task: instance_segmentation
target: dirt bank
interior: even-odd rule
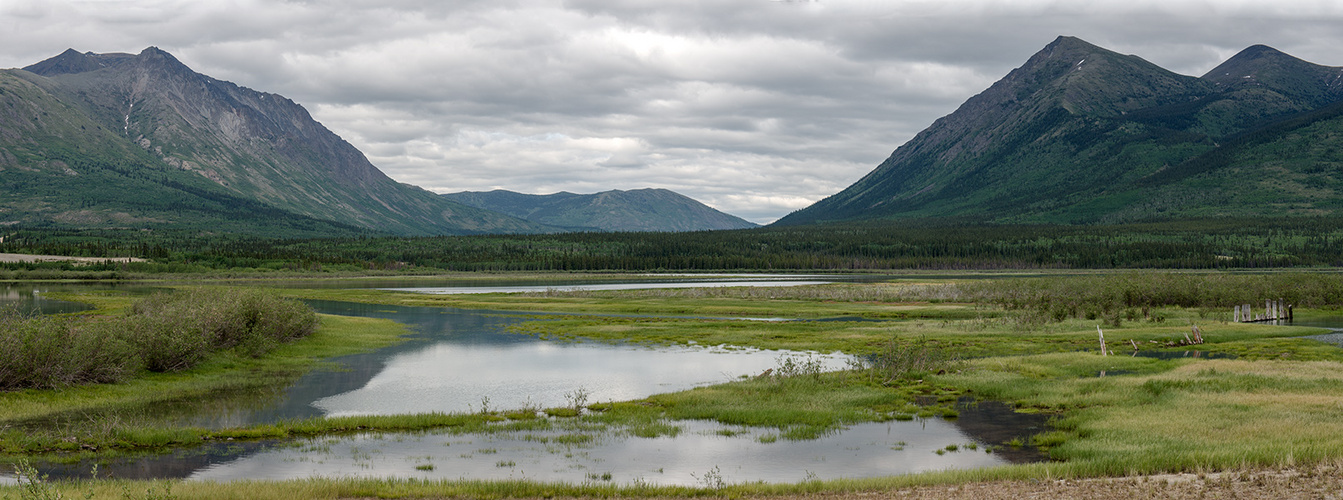
[[[14,254],[10,253],[0,253],[0,263],[54,262],[102,263],[105,262],[146,262],[145,259],[129,257],[110,258],[102,257],[79,257],[44,255]]]

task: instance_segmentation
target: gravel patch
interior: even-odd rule
[[[1335,333],[1307,336],[1303,337],[1303,338],[1315,340],[1332,344],[1343,348],[1343,331],[1336,331]]]

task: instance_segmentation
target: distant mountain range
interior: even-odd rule
[[[94,54],[71,50],[20,70],[0,70],[0,226],[178,228],[297,237],[354,234],[443,235],[459,234],[559,232],[567,229],[461,203],[417,187],[396,182],[374,167],[361,152],[311,118],[303,107],[279,95],[255,91],[194,72],[167,52],[151,47],[138,54]],[[648,226],[682,224],[682,220],[657,221],[657,207],[649,207],[644,214]],[[607,224],[563,216],[564,226],[588,228]],[[667,216],[681,218],[687,213],[673,210]]]
[[[685,231],[741,229],[758,227],[754,224],[711,208],[695,200],[665,189],[641,189],[625,191],[614,190],[593,194],[576,194],[563,192],[547,195],[530,195],[503,190],[451,193],[443,196],[466,205],[498,212],[541,224],[575,230],[680,232]]]
[[[1343,68],[1318,66],[1262,45],[1250,47],[1198,78],[1173,73],[1135,56],[1118,54],[1072,37],[1059,37],[1012,72],[902,145],[874,171],[842,191],[779,220],[778,226],[861,220],[948,217],[985,222],[1108,223],[1195,217],[1343,215]]]
[[[1249,47],[1201,77],[1178,75],[1135,56],[1119,54],[1071,37],[1059,37],[1012,72],[896,149],[881,165],[850,187],[774,223],[781,226],[871,220],[943,218],[970,223],[1114,223],[1185,218],[1343,215],[1343,68],[1315,65],[1262,45]],[[389,179],[352,146],[311,118],[301,106],[281,96],[256,91],[196,73],[167,53],[152,47],[137,54],[64,53],[23,69],[0,70],[0,226],[171,228],[298,237],[367,234],[425,235],[575,231],[681,231],[742,228],[753,225],[666,190],[611,191],[589,195],[563,193],[541,196],[506,192],[437,194]]]

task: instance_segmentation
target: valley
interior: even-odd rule
[[[1330,436],[1333,375],[1343,356],[1339,347],[1299,337],[1326,331],[1319,328],[1230,323],[1228,307],[1264,295],[1282,295],[1295,304],[1301,321],[1338,314],[1332,305],[1343,284],[1335,275],[1315,273],[1258,274],[1125,272],[1074,276],[875,276],[863,282],[777,287],[658,288],[450,295],[258,281],[243,286],[307,301],[327,313],[314,337],[255,360],[227,353],[179,376],[148,375],[117,384],[3,393],[6,425],[72,415],[95,424],[69,427],[26,424],[0,439],[8,460],[27,457],[53,477],[84,476],[94,462],[116,475],[150,451],[182,464],[193,449],[229,442],[243,455],[224,454],[198,478],[226,478],[225,469],[248,471],[247,456],[268,457],[276,471],[312,459],[366,479],[300,481],[332,491],[458,492],[469,495],[534,496],[547,489],[573,495],[674,496],[711,493],[751,496],[808,492],[881,491],[917,485],[1039,478],[1085,478],[1169,472],[1327,466],[1338,451]],[[290,417],[247,423],[239,411],[268,411],[306,378],[408,376],[406,389],[428,372],[379,361],[364,369],[342,353],[387,351],[402,364],[445,349],[429,326],[473,310],[503,344],[667,352],[714,346],[729,348],[720,361],[758,349],[843,353],[855,361],[822,368],[806,356],[790,360],[770,353],[740,376],[720,368],[697,373],[715,380],[683,390],[654,389],[642,396],[602,396],[601,378],[522,390],[520,400],[499,391],[452,398],[459,407],[425,408],[337,411],[331,403],[384,385],[345,379],[333,395],[352,392]],[[765,454],[796,446],[872,446],[825,444],[876,425],[892,435],[878,455],[923,462],[1011,456],[1039,448],[1049,460],[1016,465],[965,464],[962,471],[889,476],[924,469],[887,469],[862,479],[845,472],[804,477],[755,476],[730,464],[740,460],[665,462],[628,470],[596,459],[563,475],[550,476],[544,457],[622,453],[609,446],[738,441]],[[982,418],[957,401],[998,402],[1048,420],[1048,427],[927,438],[900,425],[909,421],[924,429],[975,424]],[[122,476],[121,487],[212,497],[256,486],[275,495],[295,495],[293,479],[238,483]],[[116,315],[144,293],[75,289],[47,295],[97,306],[91,315]],[[478,464],[486,478],[501,473],[529,480],[496,483],[452,478]],[[107,482],[53,482],[67,496],[106,488]],[[1161,345],[1186,334],[1192,323],[1208,341],[1194,348]],[[1103,328],[1114,356],[1099,355],[1096,327]],[[452,326],[446,338],[474,339],[464,326]],[[1283,414],[1283,400],[1316,400]],[[1199,425],[1209,413],[1232,427]],[[160,283],[154,287],[190,290],[196,285]],[[548,440],[571,440],[522,452]],[[764,317],[804,321],[741,321]],[[1144,355],[1130,357],[1130,340]],[[779,468],[786,476],[806,465]]]
[[[811,497],[1078,494],[1103,489],[1161,496],[1198,490],[1268,495],[1335,486],[1343,447],[1343,353],[1330,333],[1343,314],[1342,68],[1316,65],[1263,45],[1250,46],[1197,78],[1063,35],[989,87],[896,148],[884,162],[847,188],[761,227],[664,188],[534,195],[502,190],[440,194],[394,180],[291,99],[199,74],[156,46],[135,54],[68,51],[24,68],[0,71],[0,461],[0,497],[295,498]],[[1297,324],[1235,322],[1232,308],[1269,300],[1293,305]]]

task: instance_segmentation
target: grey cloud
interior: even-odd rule
[[[137,52],[150,44],[168,50],[198,71],[259,90],[283,94],[308,108],[318,120],[356,145],[393,178],[440,192],[499,188],[532,193],[664,187],[757,222],[767,222],[842,189],[872,169],[903,142],[1017,66],[1059,34],[1073,35],[1119,52],[1135,54],[1179,73],[1198,75],[1250,44],[1264,43],[1319,64],[1339,65],[1341,9],[1323,2],[1235,3],[1181,0],[896,2],[833,0],[815,2],[615,0],[430,1],[410,0],[92,2],[13,0],[0,4],[0,66],[25,66],[74,46],[77,50]]]

